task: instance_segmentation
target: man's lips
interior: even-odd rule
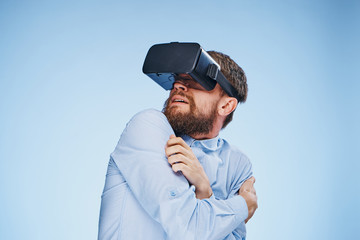
[[[174,95],[171,99],[171,103],[174,104],[188,104],[188,100],[186,98],[179,95]]]

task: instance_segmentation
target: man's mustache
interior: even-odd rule
[[[188,96],[182,91],[181,91],[177,90],[179,91],[175,91],[170,95],[170,99],[175,95],[183,96],[184,97],[189,98],[189,96]]]

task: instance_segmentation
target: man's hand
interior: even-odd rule
[[[209,198],[212,194],[212,190],[210,186],[208,178],[202,166],[190,148],[181,137],[176,137],[175,135],[171,135],[169,139],[165,148],[165,153],[168,159],[168,161],[171,165],[174,172],[181,171],[185,177],[191,184],[195,186],[196,192],[195,190],[196,196],[199,199]]]
[[[244,182],[239,191],[239,195],[241,195],[245,200],[247,204],[248,208],[248,217],[245,221],[246,224],[248,221],[253,215],[258,207],[257,200],[256,192],[254,187],[255,179],[256,178],[252,177],[250,178]]]

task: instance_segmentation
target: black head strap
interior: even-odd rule
[[[216,81],[222,88],[230,97],[235,97],[240,103],[240,99],[241,99],[237,91],[226,78],[220,70],[216,64],[210,64],[207,71],[207,76]]]

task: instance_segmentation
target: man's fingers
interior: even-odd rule
[[[256,180],[254,176],[250,177],[250,178],[245,181],[247,182],[252,182],[252,184],[254,184]]]
[[[174,154],[176,155],[171,155],[168,159],[169,164],[173,165],[174,164],[179,163],[183,163],[187,165],[192,164],[189,161],[189,159],[185,157],[181,154]]]
[[[172,169],[174,172],[178,172],[180,171],[182,172],[184,176],[186,176],[188,171],[188,167],[183,163],[176,163],[172,165]]]
[[[167,147],[169,147],[175,145],[180,145],[184,147],[186,149],[190,149],[190,148],[186,143],[181,137],[175,137],[175,135],[170,135],[170,137],[168,141],[167,142],[166,148]]]
[[[165,149],[165,153],[167,157],[172,156],[170,155],[181,153],[186,154],[186,150],[187,151],[183,146],[179,145],[172,145],[174,146],[166,147]]]
[[[194,159],[194,155],[191,149],[185,142],[181,137],[175,137],[175,135],[171,135],[166,146],[165,147],[165,153],[167,157],[168,157],[174,154],[178,154],[180,153],[189,158]]]
[[[247,204],[248,208],[248,217],[245,221],[245,223],[247,223],[249,219],[253,216],[255,212],[258,207],[257,200],[257,195],[249,191],[243,191],[239,193],[245,200]]]
[[[256,194],[255,188],[254,187],[255,179],[256,178],[252,177],[248,179],[242,184],[242,185],[240,189],[240,192],[247,191],[247,192],[251,192],[255,194]]]
[[[255,189],[252,185],[250,186],[248,186],[243,184],[240,189],[239,191],[240,193],[245,192],[249,192],[256,195],[256,193]]]

